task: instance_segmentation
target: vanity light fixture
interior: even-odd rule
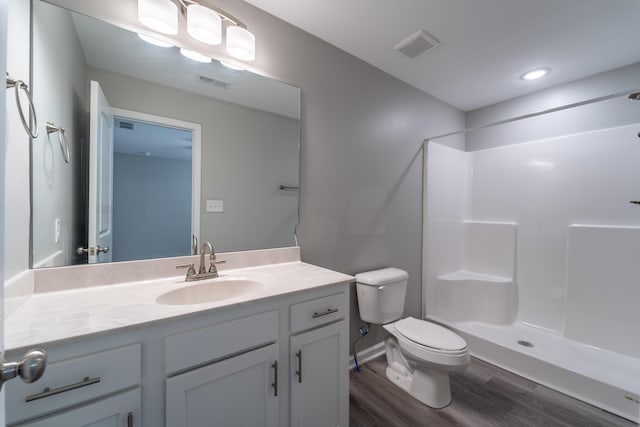
[[[212,59],[206,56],[194,51],[185,49],[184,48],[180,48],[180,53],[184,56],[192,60],[203,63],[211,63]]]
[[[541,78],[548,74],[551,70],[548,68],[539,68],[541,69],[537,69],[529,71],[521,75],[521,79],[526,80],[536,80]]]
[[[229,54],[239,59],[246,61],[253,61],[255,58],[255,36],[245,28],[238,26],[228,26],[226,30],[226,47]]]
[[[157,32],[174,35],[178,33],[178,9],[176,4],[170,0],[138,0],[138,18],[141,23]]]
[[[223,28],[225,33],[225,43],[227,51],[231,56],[246,61],[253,61],[255,57],[255,35],[247,29],[246,25],[230,14],[216,7],[209,5],[204,5],[195,0],[171,0],[138,0],[138,18],[143,24],[156,31],[168,34],[178,34],[178,4],[182,15],[186,21],[186,27],[189,35],[200,42],[210,45],[218,45],[222,43],[223,37]]]
[[[186,8],[187,26],[187,30],[190,36],[199,41],[211,45],[219,45],[222,41],[222,19],[220,15],[211,9],[198,4],[189,4]]]
[[[165,42],[152,37],[144,34],[138,33],[139,38],[152,45],[165,48],[172,47],[174,46],[171,43]]]

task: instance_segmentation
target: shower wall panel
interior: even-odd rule
[[[470,206],[471,219],[482,221],[512,221],[518,223],[518,240],[517,281],[520,293],[519,320],[528,323],[560,332],[564,331],[567,290],[567,248],[569,225],[574,224],[640,226],[640,207],[628,201],[640,197],[640,141],[637,136],[640,125],[631,125],[473,152],[473,176]]]

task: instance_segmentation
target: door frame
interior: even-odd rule
[[[5,169],[6,133],[7,126],[6,115],[6,90],[2,90],[0,97],[0,278],[2,278],[2,287],[0,287],[0,356],[3,355],[4,349],[4,257],[5,216],[4,218],[5,202],[5,193],[4,188],[6,184]],[[4,76],[6,71],[7,53],[7,24],[8,2],[4,0],[0,0],[0,75]],[[0,389],[0,426],[5,426],[5,388]]]
[[[193,236],[200,241],[200,215],[201,193],[201,125],[197,123],[184,121],[172,118],[120,108],[112,107],[114,116],[152,124],[188,130],[192,132],[192,186],[191,233],[189,246],[193,249]]]

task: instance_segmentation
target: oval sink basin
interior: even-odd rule
[[[192,284],[166,293],[159,296],[156,301],[161,304],[168,305],[184,305],[205,303],[219,301],[233,298],[249,294],[262,288],[263,284],[256,281],[244,279],[229,279],[222,278],[207,280],[201,283]]]

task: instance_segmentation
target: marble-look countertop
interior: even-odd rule
[[[87,287],[34,294],[5,320],[5,350],[69,341],[95,334],[186,316],[190,314],[234,306],[286,294],[352,281],[354,277],[298,261],[262,266],[225,270],[220,273],[220,279],[239,278],[258,281],[265,286],[246,295],[215,302],[185,305],[165,305],[157,303],[156,299],[162,294],[183,287],[217,280],[185,282],[184,275],[158,279],[113,284],[105,286]]]

